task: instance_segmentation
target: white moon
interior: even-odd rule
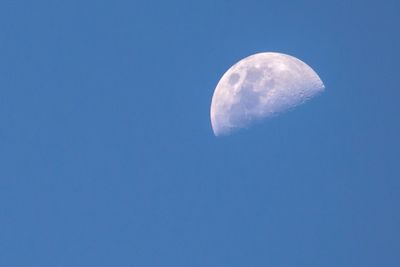
[[[212,126],[215,136],[226,135],[237,129],[249,127],[253,123],[273,116],[303,103],[324,90],[324,84],[312,68],[297,58],[285,54],[268,52],[269,53],[259,53],[243,59],[231,67],[223,76],[216,87],[212,100],[210,113]]]

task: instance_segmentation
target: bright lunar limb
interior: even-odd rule
[[[247,128],[255,122],[271,117],[303,103],[324,90],[324,84],[312,68],[297,58],[285,54],[270,52],[254,54],[253,55],[243,59],[231,67],[223,76],[216,87],[212,100],[210,113],[212,126],[215,136],[226,135],[237,129],[243,128]]]

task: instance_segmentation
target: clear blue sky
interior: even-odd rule
[[[400,123],[399,118],[400,2],[396,0],[372,1],[212,1],[77,1],[20,1],[2,0],[0,4],[0,266],[132,266],[136,267],[255,266],[349,266],[400,267]],[[210,125],[209,110],[213,91],[221,75],[234,63],[245,56],[262,51],[276,51],[296,56],[314,68],[326,85],[326,92],[306,104],[256,127],[225,138],[215,138]]]

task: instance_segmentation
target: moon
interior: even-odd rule
[[[213,94],[210,113],[213,132],[216,136],[227,135],[238,129],[247,128],[255,123],[277,115],[301,104],[312,98],[325,90],[325,86],[314,70],[305,63],[298,59],[292,56],[280,53],[272,52],[265,52],[252,55],[241,60],[232,66],[222,77],[218,83]]]

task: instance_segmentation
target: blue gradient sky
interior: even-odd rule
[[[372,266],[400,266],[400,179],[399,64],[400,58],[399,1],[210,1],[76,1],[5,1],[0,2],[0,266],[186,266]],[[256,127],[225,138],[215,138],[211,130],[209,111],[213,91],[221,75],[234,63],[245,56],[261,51],[276,51],[296,56],[314,68],[325,83],[327,92],[306,104]]]

